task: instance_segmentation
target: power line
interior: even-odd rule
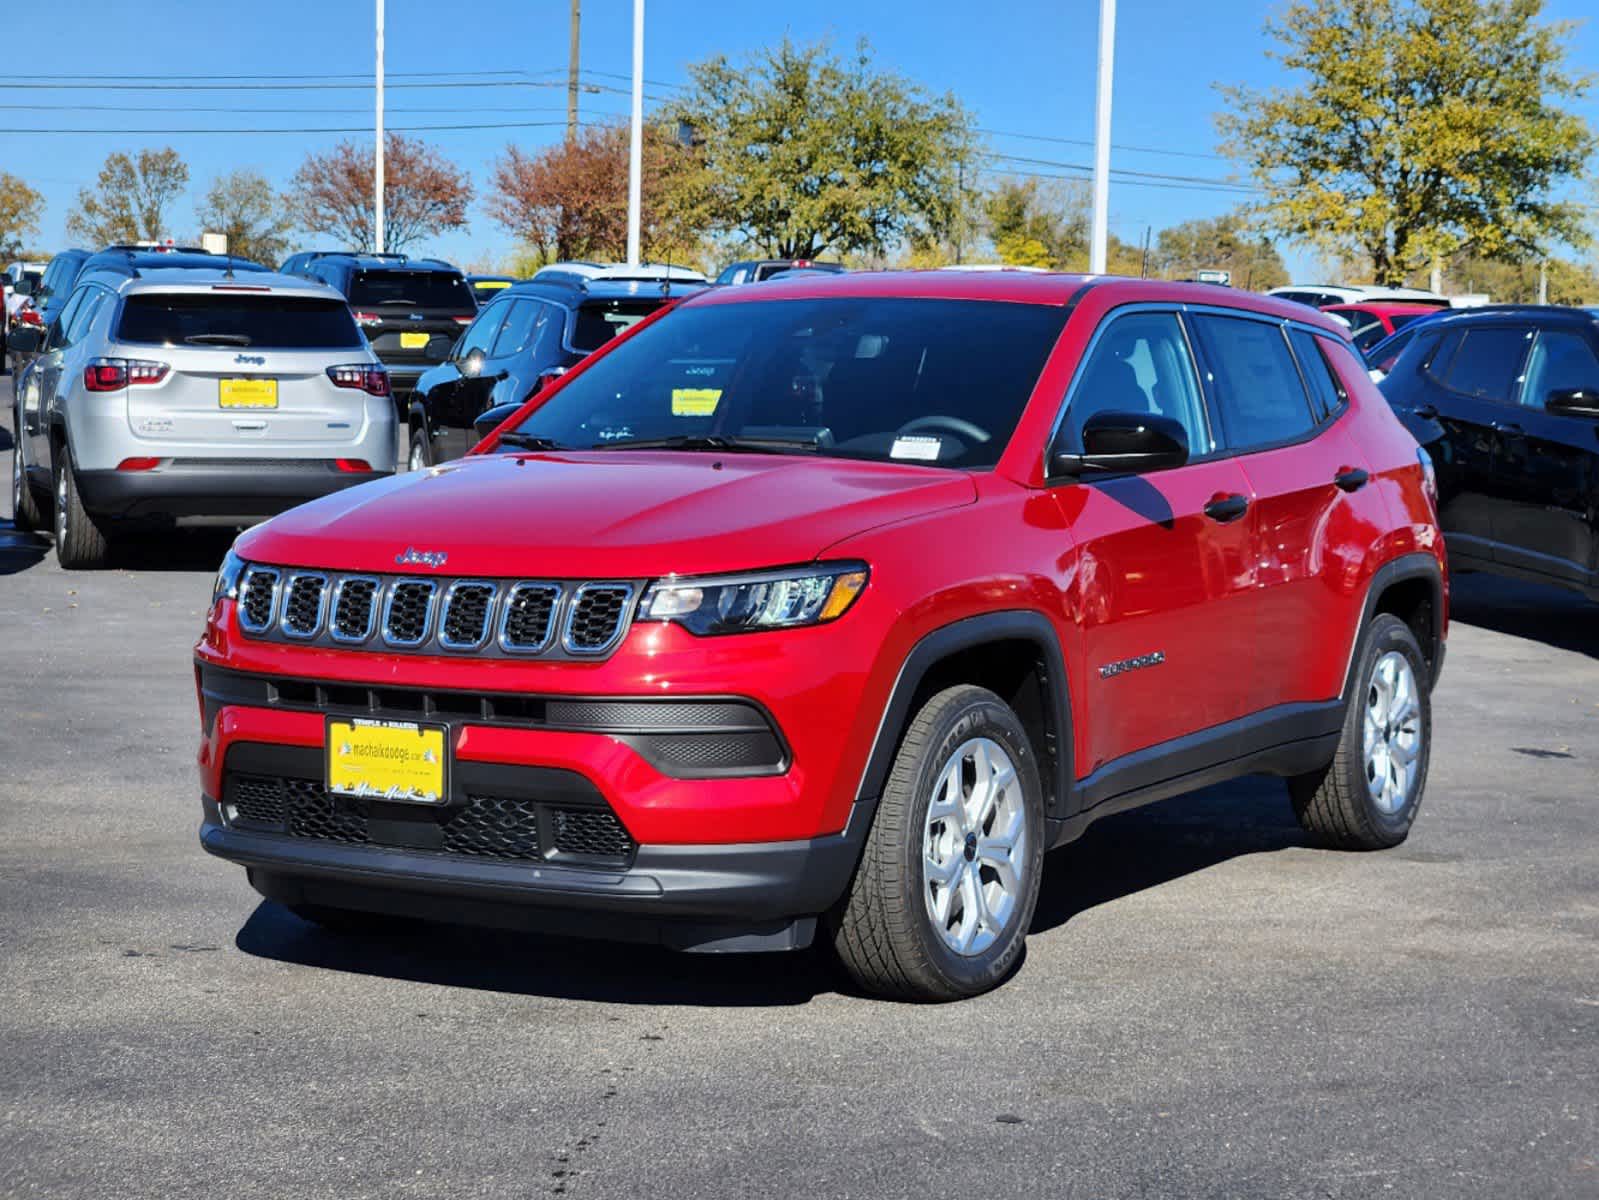
[[[0,129],[0,136],[11,134],[38,134],[61,135],[76,134],[158,136],[204,134],[237,135],[272,134],[371,134],[371,124],[355,127],[307,127],[245,128],[103,129],[57,128]],[[541,121],[535,122],[474,123],[419,125],[404,127],[390,126],[387,131],[406,133],[539,128],[564,125],[565,121]]]
[[[1172,150],[1118,143],[1112,143],[1112,148],[1121,151],[1221,161],[1230,161],[1226,156],[1203,152]],[[1005,137],[1056,144],[1092,147],[1093,141],[981,128],[975,131],[988,136]]]
[[[1124,182],[1140,179],[1205,186],[1217,190],[1233,190],[1252,193],[1261,192],[1260,188],[1240,181],[1142,171],[1122,168],[1112,168],[1112,174],[1129,177]],[[1091,173],[1091,167],[1086,164],[992,153],[982,155],[992,161],[1019,163],[1028,166],[1044,166]]]

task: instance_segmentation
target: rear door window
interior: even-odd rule
[[[1329,365],[1317,343],[1317,337],[1302,329],[1294,328],[1289,332],[1289,338],[1306,384],[1317,421],[1324,420],[1342,404],[1342,394],[1334,379]]]
[[[1592,345],[1584,337],[1569,331],[1544,330],[1539,335],[1530,355],[1520,402],[1527,407],[1544,408],[1551,392],[1574,389],[1599,391],[1599,360]]]
[[[371,306],[387,304],[404,304],[418,309],[439,308],[472,311],[477,307],[476,299],[463,277],[443,271],[376,269],[355,272],[351,281],[348,300],[354,306]]]
[[[1263,447],[1303,437],[1315,427],[1303,382],[1280,325],[1256,320],[1202,314],[1195,317],[1225,444],[1235,450]]]
[[[518,299],[512,303],[494,342],[491,357],[499,359],[520,355],[531,345],[543,304],[533,299]]]
[[[1494,326],[1458,330],[1431,363],[1431,373],[1446,388],[1471,397],[1504,403],[1510,400],[1532,337],[1532,330],[1523,326]]]
[[[319,297],[209,293],[170,293],[142,292],[126,297],[117,333],[118,341],[174,347],[189,346],[227,346],[303,350],[363,348],[365,344],[347,305],[338,300]]]

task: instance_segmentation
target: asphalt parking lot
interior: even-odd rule
[[[711,959],[592,944],[424,927],[403,940],[355,941],[321,932],[255,897],[239,871],[199,850],[194,687],[189,655],[227,535],[150,538],[110,572],[63,574],[43,541],[17,532],[0,520],[0,1074],[0,1195],[61,1197],[892,1196],[1599,1196],[1599,608],[1556,592],[1475,577],[1459,579],[1427,798],[1410,842],[1378,855],[1325,852],[1304,843],[1278,781],[1246,780],[1103,822],[1052,859],[1025,964],[1004,988],[979,1000],[934,1009],[877,1003],[844,993],[822,955]],[[10,471],[10,379],[0,381],[0,467]]]

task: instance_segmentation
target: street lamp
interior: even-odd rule
[[[627,252],[628,266],[638,266],[640,262],[640,231],[642,148],[643,66],[644,0],[634,0],[632,100],[629,169]]]
[[[1094,157],[1090,266],[1091,274],[1104,274],[1107,269],[1108,243],[1108,204],[1112,81],[1114,46],[1115,0],[1101,0],[1100,7],[1098,59],[1098,76]]]

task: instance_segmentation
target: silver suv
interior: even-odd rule
[[[393,473],[397,423],[387,374],[337,291],[320,283],[259,271],[144,265],[131,254],[126,263],[88,271],[44,336],[40,352],[17,383],[17,450],[13,457],[13,511],[20,527],[43,528],[53,495],[55,548],[64,568],[99,567],[118,531],[134,524],[248,524],[325,493]]]

